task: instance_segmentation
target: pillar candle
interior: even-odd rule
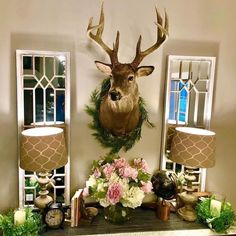
[[[211,199],[210,207],[210,211],[213,217],[219,217],[221,212],[222,202],[214,199]]]
[[[24,209],[20,209],[20,210],[15,211],[14,216],[14,223],[15,225],[19,225],[24,224],[24,223],[26,219],[26,213]]]

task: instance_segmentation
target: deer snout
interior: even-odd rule
[[[114,90],[109,93],[109,94],[112,101],[117,101],[121,99],[121,95],[120,92]]]

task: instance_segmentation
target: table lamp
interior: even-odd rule
[[[194,207],[197,201],[197,197],[193,194],[193,190],[192,183],[197,179],[193,173],[193,169],[198,168],[209,168],[214,166],[215,162],[215,133],[211,131],[203,129],[198,128],[184,127],[178,127],[175,129],[175,133],[172,140],[170,155],[169,159],[179,164],[185,165],[186,169],[185,174],[185,178],[187,185],[184,192],[180,193],[179,196],[182,201],[185,205],[183,207],[178,209],[178,213],[181,218],[187,221],[196,221],[196,213]]]
[[[51,175],[49,172],[53,170],[61,167],[65,165],[68,161],[63,129],[55,127],[39,127],[37,128],[31,128],[23,131],[21,136],[20,161],[20,167],[25,170],[35,172],[37,172],[38,176],[38,182],[41,188],[39,192],[39,196],[34,201],[36,207],[40,208],[45,208],[49,202],[53,201],[52,197],[48,195],[47,185],[51,180],[47,177]]]

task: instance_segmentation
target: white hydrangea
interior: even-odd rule
[[[104,192],[105,191],[104,186],[105,188],[107,184],[102,182],[99,182],[97,185],[97,191],[100,192]]]
[[[129,207],[134,209],[142,204],[142,201],[144,197],[144,192],[138,187],[131,187],[130,189],[124,192],[124,196],[122,197],[121,202],[124,207]]]
[[[97,182],[95,177],[94,177],[92,174],[86,182],[86,187],[92,187],[96,186]]]
[[[129,186],[128,181],[127,179],[122,179],[120,178],[118,182],[122,187],[123,188],[123,192],[125,192],[129,190]]]
[[[108,207],[110,204],[109,200],[108,202],[106,198],[102,199],[100,199],[99,202],[102,207]]]
[[[110,183],[119,182],[120,178],[115,172],[113,172],[110,177],[109,182]]]

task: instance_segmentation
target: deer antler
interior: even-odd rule
[[[163,20],[156,8],[155,7],[157,19],[157,23],[155,23],[157,26],[157,39],[156,43],[144,51],[141,51],[140,47],[141,45],[142,38],[141,34],[137,43],[136,51],[136,55],[132,63],[131,64],[133,68],[137,68],[138,66],[144,58],[144,57],[148,55],[154,51],[161,46],[161,45],[165,40],[168,36],[168,29],[169,25],[168,21],[168,17],[165,11],[165,17],[164,26],[163,24]]]
[[[113,44],[113,49],[109,48],[104,42],[102,39],[102,35],[104,28],[104,17],[103,6],[103,2],[102,4],[100,16],[99,23],[100,24],[92,26],[93,21],[93,17],[90,18],[87,30],[88,37],[95,41],[97,44],[101,46],[110,57],[110,58],[112,65],[117,64],[119,63],[117,53],[118,55],[119,41],[119,31],[117,31],[116,40],[115,39],[115,44]],[[95,30],[97,30],[95,35],[91,32]]]

